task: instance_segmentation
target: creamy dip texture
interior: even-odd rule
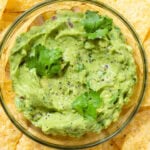
[[[97,12],[89,11],[85,13],[78,12],[74,12],[67,10],[57,11],[56,15],[46,21],[43,25],[33,27],[27,32],[22,34],[17,38],[14,46],[11,51],[10,60],[10,72],[13,83],[13,88],[16,94],[15,103],[18,110],[23,113],[25,117],[35,126],[40,128],[46,134],[70,136],[75,137],[79,137],[89,132],[94,132],[98,133],[103,129],[107,128],[111,123],[117,120],[122,109],[123,105],[127,103],[131,95],[137,79],[136,72],[136,68],[132,54],[132,49],[126,42],[119,28],[115,26],[112,19],[105,16],[101,16]]]

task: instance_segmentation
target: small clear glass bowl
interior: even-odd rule
[[[145,90],[146,85],[147,73],[146,59],[144,50],[141,44],[137,35],[132,27],[123,16],[122,17],[119,13],[103,3],[92,0],[72,0],[74,1],[68,0],[49,0],[41,3],[30,9],[21,15],[11,26],[8,30],[3,39],[0,46],[1,57],[0,68],[0,87],[1,103],[5,111],[9,118],[18,129],[30,138],[39,143],[47,146],[62,149],[71,149],[86,148],[100,144],[112,138],[124,129],[127,124],[131,121],[139,108],[143,98]],[[85,12],[87,10],[94,10],[99,12],[100,14],[109,16],[109,17],[113,18],[114,23],[121,28],[122,31],[127,40],[127,43],[133,47],[133,56],[135,60],[137,67],[138,82],[137,83],[134,91],[130,101],[127,105],[125,105],[119,118],[116,122],[112,123],[108,128],[103,130],[98,134],[91,133],[87,134],[80,138],[76,138],[56,136],[46,135],[41,132],[41,130],[35,127],[23,117],[22,113],[18,112],[15,106],[14,99],[15,95],[12,89],[12,85],[9,74],[9,66],[8,59],[10,51],[13,45],[16,38],[20,33],[25,32],[33,25],[40,25],[41,21],[41,16],[45,21],[49,18],[54,15],[55,11],[59,10],[62,9],[70,9],[74,11],[81,11]]]

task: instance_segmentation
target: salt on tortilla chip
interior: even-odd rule
[[[28,9],[34,5],[38,3],[44,1],[42,0],[28,0],[24,1],[20,0],[8,0],[7,6],[6,7],[6,11],[9,12],[22,12]]]
[[[134,126],[135,127],[131,130],[130,131],[126,137],[124,143],[122,147],[122,150],[149,150],[150,148],[150,120],[149,118],[150,114],[150,110],[148,111],[142,112],[138,114],[140,118],[139,119],[144,122],[141,122],[140,124],[134,120],[133,122]],[[136,127],[138,128],[135,128]]]
[[[16,148],[16,146],[22,134],[11,122],[4,112],[0,104],[0,141],[4,141],[2,142],[0,142],[0,149],[5,150],[15,150]],[[2,84],[2,82],[0,84],[1,92],[3,93],[3,97],[5,100],[6,105],[9,110],[13,110],[14,116],[16,118],[19,120],[21,120],[19,123],[23,124],[26,128],[28,127],[28,123],[26,119],[25,119],[21,113],[17,112],[17,111],[14,104],[10,101],[14,101],[14,93],[12,89],[12,85],[11,81],[8,76],[9,76],[8,74],[3,78],[4,82]],[[0,69],[0,74],[2,74],[3,69]],[[1,80],[2,81],[2,76],[0,76],[0,82]],[[1,61],[0,64],[2,64]]]
[[[0,0],[0,20],[3,14],[3,10],[4,11],[8,0]]]
[[[22,134],[10,121],[4,112],[0,104],[0,149],[3,150],[13,150],[15,149],[18,142]]]
[[[24,135],[20,138],[20,139],[16,147],[16,150],[55,150],[53,148],[49,148],[40,144],[39,144],[36,142],[35,142]]]
[[[115,137],[114,136],[113,140],[119,148],[120,149],[121,149],[124,142],[125,142],[126,138],[130,133],[134,132],[138,132],[138,128],[142,126],[149,120],[150,114],[150,110],[147,110],[139,112],[128,126],[120,133]],[[148,130],[150,127],[148,128],[146,129]]]

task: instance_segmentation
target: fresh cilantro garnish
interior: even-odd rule
[[[62,52],[58,49],[54,49],[50,50],[48,49],[44,46],[39,44],[40,45],[37,45],[34,49],[34,56],[28,57],[26,61],[27,65],[27,68],[28,66],[31,70],[31,68],[35,68],[36,69],[36,73],[40,76],[52,76],[60,73],[61,69],[62,56]]]
[[[74,100],[72,104],[73,109],[75,109],[78,113],[87,118],[91,118],[96,119],[97,117],[97,113],[96,109],[100,107],[101,105],[102,107],[102,98],[101,100],[100,95],[99,93],[94,91],[89,91],[91,92],[86,92],[81,95]]]
[[[110,29],[111,31],[112,25],[112,19],[109,18],[105,16],[100,16],[97,12],[91,11],[88,10],[85,14],[85,17],[83,21],[84,25],[84,28],[87,33],[87,38],[90,39],[94,39],[101,38],[107,35],[109,31]]]
[[[84,28],[87,33],[91,33],[94,32],[99,28],[100,24],[100,16],[95,12],[91,11],[87,10],[89,11],[86,11],[84,21]]]
[[[105,16],[100,16],[101,20],[100,27],[101,29],[105,29],[106,27],[106,29],[111,30],[112,28],[112,21],[113,23],[112,19]]]
[[[101,38],[107,35],[108,31],[107,27],[106,29],[99,29],[97,30],[93,33],[87,33],[88,39],[93,40],[94,39]]]

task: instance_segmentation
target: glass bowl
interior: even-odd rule
[[[137,35],[132,27],[124,17],[119,14],[119,13],[103,3],[92,0],[49,0],[41,3],[30,9],[21,15],[11,26],[8,30],[3,39],[0,46],[1,55],[0,70],[0,87],[1,103],[5,111],[9,118],[18,129],[30,138],[35,141],[41,144],[51,147],[62,149],[73,149],[86,148],[91,147],[104,142],[112,138],[124,129],[127,124],[132,120],[138,110],[143,98],[145,90],[146,85],[147,73],[146,59],[144,50],[141,44]],[[137,68],[138,81],[135,87],[133,94],[129,103],[123,107],[123,109],[118,120],[110,125],[107,129],[103,130],[98,134],[91,133],[87,134],[80,138],[76,138],[55,136],[46,135],[42,133],[39,129],[33,126],[23,117],[22,113],[18,112],[15,106],[14,99],[15,95],[12,89],[12,85],[9,74],[9,68],[8,59],[10,51],[18,34],[25,32],[33,25],[40,25],[41,21],[41,17],[46,20],[55,13],[55,11],[62,9],[71,9],[75,11],[79,10],[84,12],[87,10],[94,10],[98,11],[101,15],[106,15],[112,18],[115,24],[120,27],[127,41],[127,43],[133,47],[133,54]]]

